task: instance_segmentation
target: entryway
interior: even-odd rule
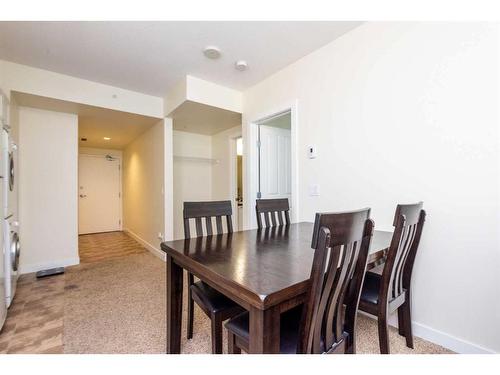
[[[98,233],[116,231],[120,231],[122,222],[121,213],[121,157],[113,156],[109,154],[92,154],[80,153],[79,158],[79,235],[93,233]]]
[[[80,263],[91,263],[117,259],[127,255],[142,253],[147,250],[159,255],[159,246],[164,237],[165,226],[164,221],[163,187],[164,125],[163,120],[137,115],[108,110],[89,109],[78,116],[78,248]]]

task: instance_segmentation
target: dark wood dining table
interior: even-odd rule
[[[251,353],[279,353],[280,321],[280,314],[304,302],[308,286],[314,252],[311,248],[313,223],[297,223],[288,225],[180,240],[163,242],[160,247],[167,254],[167,353],[181,353],[181,337],[183,278],[183,268],[250,311],[250,342],[249,348]],[[375,230],[369,251],[372,256],[388,248],[392,237],[392,232]]]

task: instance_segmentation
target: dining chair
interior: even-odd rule
[[[195,282],[193,274],[188,272],[188,315],[187,338],[191,339],[193,335],[194,307],[194,301],[211,320],[212,350],[213,354],[221,354],[223,342],[222,337],[222,322],[244,311],[239,305],[202,281]],[[212,218],[215,218],[216,234],[223,234],[223,218],[225,218],[227,229],[227,233],[233,233],[232,220],[232,210],[231,201],[211,201],[209,202],[184,202],[184,211],[183,209],[185,239],[191,239],[190,220],[194,219],[196,232],[197,237],[203,236],[203,221],[205,221],[206,236],[210,236],[214,233],[213,229]]]
[[[289,204],[287,197],[282,199],[260,199],[256,200],[256,213],[258,228],[263,228],[262,220],[261,216],[263,215],[266,227],[281,225],[290,225]],[[277,216],[278,221],[275,220]]]
[[[280,320],[280,352],[313,354],[326,353],[355,353],[355,338],[356,314],[367,261],[369,247],[373,232],[374,223],[369,218],[369,208],[358,211],[341,213],[316,214],[312,242],[314,253],[307,296],[304,303],[283,313]],[[237,354],[243,350],[248,351],[250,338],[249,325],[249,312],[244,312],[229,320],[225,325],[228,331],[228,353]]]
[[[366,272],[359,308],[361,310],[377,316],[380,352],[384,354],[390,354],[387,320],[390,314],[397,310],[398,314],[398,330],[400,335],[406,337],[406,344],[409,348],[413,348],[413,339],[411,323],[411,296],[410,292],[411,278],[414,262],[421,236],[426,214],[423,208],[423,201],[415,204],[401,204],[397,206],[393,224],[395,228],[389,248],[381,261],[377,260],[378,265]]]

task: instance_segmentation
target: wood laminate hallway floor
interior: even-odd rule
[[[105,232],[107,233],[102,233],[82,235],[79,236],[79,255],[81,264],[99,262],[109,260],[118,259],[124,256],[143,253],[147,251],[144,247],[124,232]]]

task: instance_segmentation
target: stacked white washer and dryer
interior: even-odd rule
[[[1,162],[0,171],[1,179],[2,205],[1,210],[3,246],[3,266],[3,275],[4,293],[0,293],[0,296],[5,293],[4,304],[8,309],[15,295],[18,275],[20,251],[18,215],[17,178],[16,180],[17,164],[17,146],[12,137],[12,133],[9,124],[9,107],[7,99],[2,93],[0,93],[2,105],[1,116],[1,154],[0,158]]]

